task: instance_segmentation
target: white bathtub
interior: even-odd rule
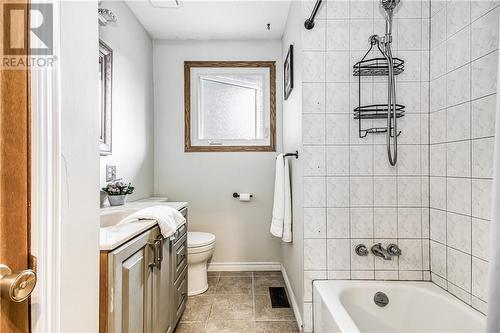
[[[351,281],[331,280],[329,281],[315,281],[313,291],[313,309],[314,333],[350,333],[371,332],[384,333],[399,332],[411,333],[436,332],[463,333],[484,332],[486,317],[430,282],[376,281]],[[380,291],[388,295],[389,303],[384,307],[380,307],[374,303],[374,294]]]

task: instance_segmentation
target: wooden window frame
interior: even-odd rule
[[[274,61],[184,61],[184,123],[184,136],[185,140],[184,145],[185,152],[276,152],[276,66]],[[243,68],[269,68],[270,86],[270,107],[269,111],[270,119],[270,140],[269,145],[261,146],[193,146],[191,142],[191,68],[198,68],[201,67],[220,67]]]

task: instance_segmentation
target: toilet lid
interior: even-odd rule
[[[198,247],[207,245],[212,243],[215,242],[215,235],[211,234],[212,233],[200,232],[188,232],[187,243],[188,243],[188,247]]]

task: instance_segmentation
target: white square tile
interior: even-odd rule
[[[481,17],[472,23],[472,42],[474,46],[472,49],[472,58],[475,59],[484,55],[494,50],[498,49],[499,35],[499,12],[498,8],[494,10]]]
[[[433,272],[431,272],[431,281],[435,284],[441,288],[445,290],[447,289],[447,282],[445,279],[438,275]]]
[[[398,280],[398,271],[375,271],[375,280],[388,281],[393,281]]]
[[[350,82],[350,75],[351,67],[349,63],[349,52],[339,51],[333,51],[327,52],[326,59],[326,82]]]
[[[304,238],[326,238],[326,208],[304,208],[304,218],[303,222],[304,226]]]
[[[446,141],[446,111],[442,110],[443,111],[434,112],[430,114],[430,143],[433,144],[438,143],[442,143]]]
[[[446,110],[447,114],[447,141],[454,141],[468,139],[470,138],[470,103],[465,103],[450,108]]]
[[[401,134],[398,138],[398,143],[403,144],[420,144],[420,114],[406,114],[405,117],[399,119],[397,124],[398,132],[401,131]]]
[[[377,145],[373,146],[374,152],[374,175],[395,175],[397,170],[397,165],[393,166],[389,163],[387,155],[387,147],[384,145]]]
[[[327,149],[327,175],[332,176],[349,175],[349,146],[329,146],[325,149]]]
[[[446,10],[447,24],[446,28],[447,32],[447,36],[450,36],[458,31],[470,23],[470,1],[460,0],[462,1],[448,1]]]
[[[304,203],[304,207],[326,207],[326,183],[324,177],[304,177],[303,190]]]
[[[483,300],[488,300],[489,282],[489,266],[488,262],[472,257],[472,294],[477,297]]]
[[[447,245],[467,253],[471,253],[471,217],[456,214],[452,213],[447,213]]]
[[[302,101],[303,107],[303,113],[325,113],[325,100],[326,102],[325,93],[325,83],[302,83],[303,95]]]
[[[495,134],[496,102],[496,94],[476,100],[472,102],[472,137],[475,138],[490,136],[492,136]]]
[[[446,40],[446,12],[445,10],[441,10],[431,18],[431,47],[434,47]]]
[[[413,207],[417,207],[421,205],[420,179],[419,177],[398,177],[398,202],[399,206]]]
[[[421,164],[420,162],[421,158],[420,145],[399,145],[398,148],[398,175],[408,176],[409,175],[421,175]]]
[[[423,272],[421,271],[400,271],[399,274],[399,280],[404,281],[421,281],[423,278]]]
[[[455,178],[447,178],[447,209],[448,211],[466,215],[471,215],[471,207],[470,203],[471,193],[471,179]]]
[[[483,138],[485,139],[472,140],[472,176],[479,178],[492,178],[493,176],[494,147],[494,138]]]
[[[448,72],[453,70],[465,64],[470,61],[470,27],[466,27],[454,35],[449,38],[446,43],[441,44],[446,46],[446,68]]]
[[[446,212],[439,210],[434,209],[430,209],[430,239],[441,243],[446,244],[446,240],[447,234],[446,236],[447,219]]]
[[[446,144],[436,144],[430,146],[430,171],[433,176],[446,176]]]
[[[352,207],[359,206],[373,206],[373,178],[369,177],[350,177],[350,204]]]
[[[470,141],[462,141],[450,143],[447,144],[447,175],[453,177],[470,177],[471,173],[471,163],[470,156],[471,154]]]
[[[398,208],[398,238],[422,238],[422,225],[421,208]]]
[[[333,271],[328,271],[328,279],[331,280],[348,280],[351,278],[350,273],[350,271],[341,271],[335,270]]]
[[[349,177],[327,177],[327,203],[328,207],[349,207]]]
[[[326,116],[327,132],[326,142],[329,144],[345,144],[349,143],[349,139],[350,131],[349,127],[350,125],[350,115],[346,114],[328,114]]]
[[[350,269],[350,258],[351,254],[350,239],[327,239],[328,249],[328,264],[327,266],[329,270],[346,270]]]
[[[350,230],[349,208],[327,208],[327,238],[349,238]]]
[[[430,207],[445,210],[447,209],[447,187],[446,178],[440,177],[430,177]]]
[[[476,99],[496,92],[498,60],[498,51],[489,54],[472,62],[472,99]]]
[[[395,177],[374,177],[374,190],[376,194],[374,197],[374,205],[378,207],[397,206],[397,183]]]
[[[397,208],[374,208],[374,238],[397,238]]]
[[[446,65],[447,57],[447,43],[441,43],[435,47],[430,50],[430,78],[433,80],[447,73],[447,63]]]
[[[304,146],[302,154],[304,155],[303,162],[303,172],[305,176],[317,176],[326,175],[326,150],[324,146]]]
[[[328,20],[327,23],[327,50],[344,51],[349,50],[349,20]]]
[[[304,301],[308,302],[312,301],[312,289],[313,281],[316,280],[323,280],[327,278],[327,272],[325,271],[304,271]]]
[[[330,19],[336,19],[341,18],[348,19],[349,17],[349,1],[343,0],[328,0],[330,1],[324,3],[327,5],[327,18]]]
[[[402,103],[406,106],[405,110],[409,113],[420,113],[420,82],[399,82],[397,86],[397,93],[400,103]]]
[[[419,50],[421,47],[422,38],[421,27],[422,21],[414,19],[399,19],[397,24],[398,34],[398,48],[401,50]]]
[[[484,314],[485,315],[487,315],[488,309],[488,304],[484,301],[479,299],[479,298],[472,296],[472,299],[471,306],[478,311]]]
[[[463,289],[449,282],[448,285],[448,292],[467,304],[471,304],[471,294]]]
[[[422,208],[422,238],[426,238],[429,239],[430,237],[430,208]]]
[[[430,251],[431,259],[431,268],[432,272],[438,275],[443,278],[446,278],[446,258],[447,260],[446,246],[437,242],[431,241],[431,247]]]
[[[451,72],[447,76],[447,106],[453,106],[470,100],[470,90],[471,84],[470,80],[471,66],[468,64]]]
[[[472,216],[484,219],[490,219],[491,217],[492,186],[492,180],[486,179],[472,179]]]
[[[326,239],[304,239],[304,270],[326,270]]]
[[[350,83],[326,83],[326,113],[351,113],[350,104]]]
[[[355,252],[355,247],[359,244],[365,244],[368,248],[372,242],[372,239],[351,239],[351,254],[352,252],[351,259],[351,270],[374,270],[374,256],[370,254],[367,256],[358,256]]]
[[[373,175],[373,146],[350,146],[350,175]]]
[[[321,51],[325,50],[326,46],[326,20],[315,20],[315,24],[313,29],[307,30],[309,29],[301,29],[302,33],[302,47],[304,51],[317,50],[321,50]]]
[[[397,54],[398,57],[405,60],[405,71],[397,76],[400,83],[405,82],[416,82],[420,81],[421,77],[421,73],[424,69],[421,69],[422,63],[423,52],[419,51],[398,51]],[[413,110],[414,106],[405,102],[405,104],[410,105]],[[425,79],[428,81],[428,74]]]
[[[440,110],[446,108],[446,82],[447,84],[446,76],[442,76],[436,79],[435,79],[430,82],[430,110],[431,112]]]
[[[350,21],[350,50],[358,50],[362,51],[368,49],[370,45],[369,42],[369,36],[373,35],[373,19],[354,19]]]
[[[325,82],[325,76],[326,56],[325,52],[308,51],[302,53],[302,60],[303,64],[302,77],[303,82]]]
[[[476,218],[472,218],[472,255],[485,260],[489,260],[490,254],[490,221]]]
[[[303,322],[303,328],[305,333],[308,333],[313,331],[313,308],[312,303],[308,302],[304,302],[303,308],[304,313]]]
[[[350,17],[354,19],[355,18],[373,18],[374,14],[374,2],[370,0],[358,0],[356,1],[350,1]]]
[[[421,1],[407,1],[405,2],[400,2],[397,14],[398,19],[399,18],[409,18],[414,19],[423,17],[422,16],[422,5]]]
[[[420,239],[399,239],[398,244],[403,254],[399,258],[399,270],[422,270],[422,243]]]
[[[423,258],[422,269],[426,270],[430,270],[430,240],[428,239],[422,239],[422,256]]]
[[[304,114],[302,118],[303,120],[302,124],[303,138],[303,144],[325,144],[325,115],[308,114]]]
[[[373,227],[374,223],[373,216],[373,208],[353,208],[350,210],[351,232],[350,237],[355,238],[373,238]]]
[[[354,270],[352,271],[351,272],[351,279],[354,280],[374,280],[374,271],[372,270]]]
[[[499,5],[499,4],[498,0],[475,0],[471,1],[471,20],[473,21],[485,14],[489,11],[495,7]]]
[[[471,256],[462,252],[456,250],[449,247],[447,249],[447,277],[448,281],[454,284],[468,292],[472,291],[471,290]]]

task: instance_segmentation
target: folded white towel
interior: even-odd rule
[[[273,211],[270,231],[272,235],[281,238],[285,242],[291,242],[292,240],[291,196],[289,167],[288,160],[284,158],[284,154],[279,154],[276,159],[275,181]]]
[[[171,207],[164,205],[157,205],[140,210],[128,216],[117,224],[123,224],[132,222],[136,222],[142,220],[157,220],[162,236],[166,238],[172,236],[180,226],[186,223],[186,220],[182,214],[177,210]]]

